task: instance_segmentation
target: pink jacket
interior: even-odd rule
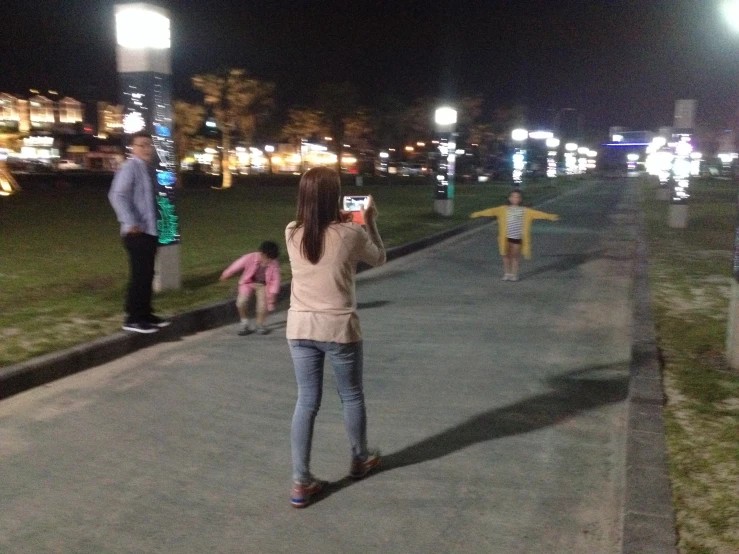
[[[249,296],[253,291],[253,279],[261,261],[261,252],[254,252],[241,257],[231,264],[227,269],[223,271],[221,278],[224,279],[232,276],[242,270],[242,274],[239,280],[239,293]],[[268,309],[273,310],[277,295],[280,289],[280,269],[278,260],[271,260],[265,268],[265,275]]]

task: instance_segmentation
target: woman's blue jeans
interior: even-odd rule
[[[293,470],[293,480],[298,481],[306,481],[311,478],[310,467],[311,446],[315,419],[320,407],[322,397],[324,361],[327,354],[333,368],[338,391],[343,407],[344,421],[351,447],[352,458],[367,460],[366,417],[362,378],[363,362],[362,342],[344,344],[309,340],[288,340],[298,387],[298,397],[293,417],[291,431],[291,443]]]

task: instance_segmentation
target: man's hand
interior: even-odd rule
[[[142,233],[142,229],[137,226],[132,226],[129,230],[127,234],[130,236],[136,236]]]

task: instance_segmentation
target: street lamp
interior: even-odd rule
[[[115,22],[117,49],[117,64],[122,102],[124,106],[124,134],[131,134],[144,130],[151,135],[157,156],[155,192],[158,212],[159,246],[153,286],[158,291],[181,288],[180,254],[179,249],[180,238],[178,218],[175,207],[175,189],[177,173],[173,126],[171,59],[171,35],[169,12],[159,7],[145,3],[115,4]]]
[[[445,216],[453,215],[454,181],[456,154],[456,136],[455,128],[457,121],[457,112],[453,107],[445,106],[438,108],[435,112],[435,121],[437,128],[441,135],[438,148],[441,154],[439,166],[439,172],[436,177],[436,190],[434,208],[436,213]]]
[[[734,29],[732,30],[739,32],[739,0],[727,0],[722,3],[721,10],[727,23]]]
[[[529,135],[528,131],[525,129],[514,129],[511,134],[512,141],[520,142],[524,141],[528,139]]]

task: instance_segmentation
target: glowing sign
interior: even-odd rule
[[[116,26],[117,44],[123,48],[134,49],[169,49],[171,44],[170,31],[170,21],[168,17],[154,10],[132,6],[131,8],[123,10],[116,14]]]
[[[179,242],[178,217],[175,211],[175,207],[167,196],[157,196],[157,202],[160,216],[158,219],[157,224],[160,244],[169,244]]]
[[[166,187],[170,187],[174,185],[176,178],[175,174],[169,171],[157,170],[157,180],[159,184]]]

